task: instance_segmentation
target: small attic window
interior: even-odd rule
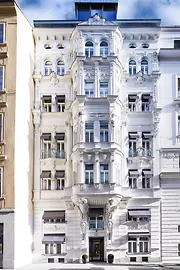
[[[134,43],[130,43],[129,46],[129,48],[136,48],[138,46]]]
[[[64,46],[60,44],[58,44],[57,47],[59,49],[64,49]]]
[[[48,44],[45,44],[44,47],[46,49],[52,49],[52,46]]]
[[[149,48],[149,44],[147,43],[143,43],[142,46],[142,48]]]

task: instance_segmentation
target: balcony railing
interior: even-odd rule
[[[93,230],[94,228],[94,230],[98,229],[99,230],[103,230],[104,228],[104,221],[102,220],[90,220],[89,223],[89,230]]]
[[[138,148],[136,149],[129,149],[129,157],[152,157],[153,150],[152,149]]]
[[[53,158],[64,159],[66,158],[65,152],[63,151],[50,150],[48,151],[42,151],[41,154],[41,159]]]
[[[128,231],[145,231],[143,230],[149,231],[150,229],[150,223],[148,222],[133,222],[135,221],[128,223]]]

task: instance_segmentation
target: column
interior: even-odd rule
[[[52,105],[51,111],[53,112],[57,112],[56,103],[56,95],[52,94],[51,97],[51,101],[52,102],[51,105],[52,103],[51,107]]]
[[[94,183],[96,184],[99,184],[100,182],[100,169],[99,156],[99,152],[96,152],[95,155],[95,168],[94,169],[95,173],[94,177],[95,175],[94,179]]]
[[[100,96],[99,87],[100,82],[99,81],[99,66],[98,62],[95,62],[95,85],[94,83],[95,89],[95,97],[96,97]]]
[[[40,199],[41,184],[40,171],[40,154],[41,149],[40,140],[40,129],[39,125],[35,125],[35,131],[34,129],[35,134],[35,138],[34,143],[35,143],[34,152],[34,199]]]
[[[100,142],[100,125],[99,121],[94,121],[94,142]]]
[[[110,168],[110,176],[109,183],[112,184],[116,183],[116,177],[115,170],[115,166],[114,153],[111,153],[111,157]]]
[[[141,93],[138,93],[137,96],[137,103],[136,108],[137,112],[141,112],[142,111],[141,106],[142,108],[142,97]]]
[[[78,180],[78,184],[84,184],[85,183],[85,179],[84,174],[85,176],[84,161],[83,154],[80,154],[80,160],[78,170],[78,177],[79,175]]]

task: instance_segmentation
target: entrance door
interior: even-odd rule
[[[3,223],[0,223],[0,269],[3,269]]]
[[[100,238],[89,238],[89,259],[91,262],[94,261],[104,261],[104,238],[102,237]]]

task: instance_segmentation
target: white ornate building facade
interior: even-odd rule
[[[35,87],[34,118],[34,190],[33,194],[34,212],[34,242],[33,247],[34,261],[55,262],[81,262],[82,254],[87,254],[89,261],[106,261],[108,254],[113,254],[115,263],[148,262],[180,262],[180,131],[180,49],[180,27],[160,27],[160,20],[116,20],[117,0],[111,0],[107,3],[100,1],[76,2],[76,20],[68,21],[35,21],[34,34],[36,55],[34,76]]]

